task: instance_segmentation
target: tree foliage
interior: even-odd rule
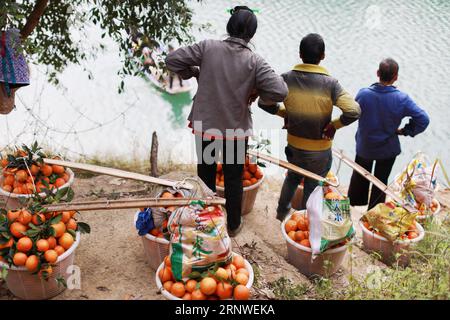
[[[151,38],[165,43],[176,40],[179,44],[192,40],[190,33],[193,25],[191,21],[192,13],[185,0],[180,1],[169,0],[50,0],[47,7],[34,30],[24,41],[24,47],[32,62],[47,65],[49,78],[52,82],[57,83],[57,75],[69,64],[80,64],[88,58],[105,48],[101,43],[87,45],[85,38],[94,25],[100,27],[102,31],[102,38],[109,36],[118,44],[123,65],[118,73],[122,78],[127,75],[135,74],[131,57],[128,53],[130,46],[130,32],[136,31],[141,32]],[[0,0],[0,29],[15,28],[22,30],[35,6],[39,5],[40,0]],[[124,89],[122,80],[121,89]]]

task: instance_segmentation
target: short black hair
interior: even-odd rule
[[[399,71],[399,66],[397,62],[393,59],[392,58],[389,58],[382,60],[379,65],[379,76],[381,81],[385,82],[389,82],[393,80],[397,75]]]
[[[231,10],[231,16],[227,24],[227,32],[231,37],[240,38],[248,41],[253,37],[256,32],[257,26],[257,19],[255,15],[252,10],[245,6],[237,6]]]
[[[300,52],[303,62],[309,64],[319,64],[325,52],[325,44],[323,38],[318,34],[311,33],[306,36],[301,40],[300,47]]]

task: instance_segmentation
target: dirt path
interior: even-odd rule
[[[81,243],[76,252],[75,262],[81,272],[81,289],[67,290],[55,299],[164,299],[157,291],[154,279],[155,273],[146,262],[141,240],[133,226],[134,210],[129,210],[87,212],[83,213],[82,219],[91,225],[91,234],[82,236]],[[244,217],[244,226],[241,232],[233,241],[234,250],[248,257],[258,268],[256,277],[259,289],[254,292],[254,298],[265,299],[275,297],[268,284],[283,277],[305,288],[305,300],[314,296],[313,283],[286,261],[287,253],[286,244],[280,232],[280,222],[275,219],[275,210],[281,181],[267,179],[259,191],[254,209],[250,214]],[[85,179],[77,179],[74,188],[76,199],[99,199],[107,197],[130,196],[134,194],[145,194],[146,185],[104,176]],[[359,239],[353,247],[351,265],[349,255],[340,271],[333,276],[335,285],[341,286],[348,284],[348,276],[351,272],[353,276],[364,276],[370,266],[376,265],[382,268],[387,266],[373,259],[359,248]],[[439,193],[439,199],[443,205],[450,206],[450,191]],[[365,208],[354,208],[352,214],[354,221],[357,223]],[[0,299],[9,299],[14,298],[3,288],[0,292]],[[358,235],[360,235],[359,225],[355,223]]]

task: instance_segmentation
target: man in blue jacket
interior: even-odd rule
[[[419,107],[407,94],[400,91],[393,85],[398,79],[399,66],[395,60],[389,58],[384,60],[380,63],[378,72],[379,82],[372,85],[368,88],[361,89],[356,98],[361,108],[361,115],[356,136],[356,162],[370,172],[374,171],[374,175],[386,185],[396,157],[401,153],[399,135],[414,137],[425,130],[429,123],[429,118],[426,112]],[[356,172],[353,172],[348,194],[352,206],[360,206],[369,204],[369,209],[385,201],[385,194],[373,185],[369,202],[369,181]],[[409,123],[402,128],[398,128],[405,117],[410,117]]]

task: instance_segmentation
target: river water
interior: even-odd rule
[[[413,138],[401,138],[403,153],[397,160],[394,171],[400,170],[417,151],[424,151],[432,158],[440,157],[446,165],[450,165],[448,142],[450,135],[450,112],[446,109],[450,101],[449,79],[450,61],[450,1],[353,1],[349,0],[321,1],[304,0],[300,1],[251,1],[251,7],[258,10],[258,31],[252,42],[255,50],[267,60],[279,74],[299,63],[298,47],[301,37],[311,32],[321,33],[326,41],[326,58],[323,64],[351,94],[356,95],[359,89],[375,82],[377,65],[382,58],[390,56],[400,63],[400,76],[397,86],[411,96],[431,116],[431,124],[425,133]],[[195,159],[192,136],[186,126],[186,120],[191,104],[191,94],[171,96],[160,91],[140,77],[126,78],[126,93],[117,94],[119,79],[116,74],[122,63],[116,45],[110,40],[100,38],[100,30],[92,28],[86,43],[103,42],[107,49],[85,65],[92,72],[93,80],[89,80],[82,66],[69,66],[60,77],[61,85],[57,88],[46,81],[45,66],[32,66],[32,84],[18,92],[17,110],[6,117],[0,116],[0,147],[37,140],[73,158],[114,155],[131,158],[145,158],[149,153],[152,131],[158,132],[161,161],[171,161],[175,163],[193,163]],[[194,21],[196,26],[203,23],[211,23],[209,30],[194,33],[198,41],[207,38],[225,39],[225,27],[229,14],[225,11],[236,2],[206,0],[201,3],[190,3],[195,10]],[[253,104],[254,129],[272,141],[271,151],[273,155],[282,157],[287,135],[281,130],[282,120],[263,112]],[[349,156],[354,157],[356,123],[337,132],[334,146],[344,150]],[[339,174],[347,184],[350,172],[344,165]],[[271,167],[268,172],[279,174],[283,173]],[[335,160],[335,170],[339,166]]]

